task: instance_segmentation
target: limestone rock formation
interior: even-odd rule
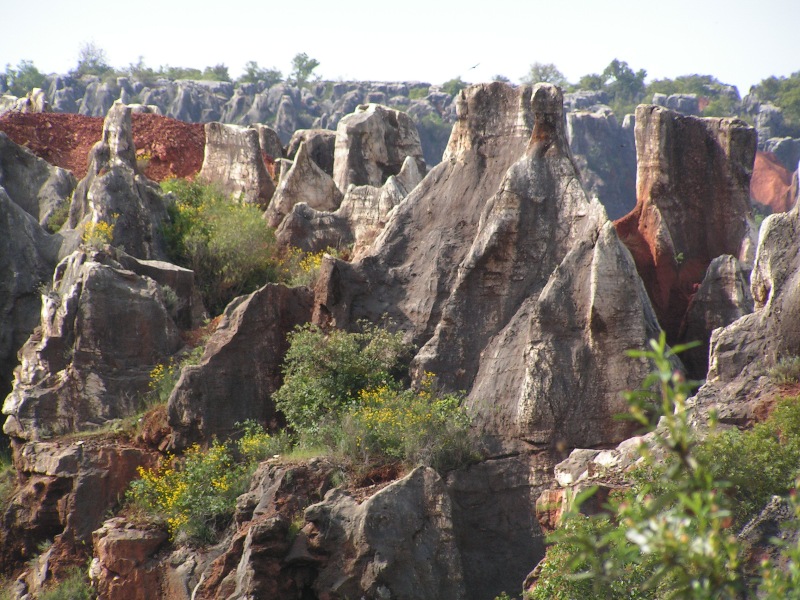
[[[58,264],[49,289],[42,296],[41,322],[20,352],[21,364],[15,372],[14,388],[3,405],[3,414],[8,415],[3,431],[12,437],[33,440],[95,427],[107,421],[132,414],[139,409],[148,390],[150,370],[176,353],[181,344],[177,329],[165,306],[159,285],[153,280],[125,269],[106,253],[78,251]]]
[[[623,216],[632,210],[636,202],[636,155],[633,128],[622,128],[609,108],[603,108],[595,112],[580,111],[567,113],[567,136],[571,152],[580,173],[583,185],[590,197],[595,195],[603,205],[609,217],[613,220]]]
[[[308,129],[295,131],[286,148],[286,157],[293,161],[298,152],[301,144],[305,143],[308,154],[313,162],[328,175],[333,176],[335,142],[336,138],[336,132],[331,130],[317,129]],[[341,189],[345,192],[345,187]]]
[[[420,181],[421,177],[414,159],[408,156],[398,176],[390,176],[381,188],[367,185],[349,187],[338,209],[333,212],[316,210],[306,204],[298,203],[281,223],[275,234],[280,245],[297,247],[306,252],[317,252],[330,248],[342,249],[352,246],[352,258],[360,258],[386,224],[392,211]]]
[[[690,302],[681,330],[680,339],[691,341],[697,340],[701,342],[700,346],[686,351],[680,357],[690,372],[701,372],[706,369],[708,364],[709,342],[713,330],[730,324],[753,310],[753,299],[750,293],[748,278],[748,273],[744,271],[736,258],[729,255],[723,255],[714,259],[709,266],[701,284]]]
[[[259,139],[259,143],[262,153],[266,154],[268,159],[271,159],[273,162],[284,157],[284,153],[283,148],[277,133],[271,127],[258,123],[251,126],[258,132]]]
[[[715,330],[711,336],[709,369],[706,383],[699,389],[695,398],[698,406],[704,409],[717,408],[721,419],[738,423],[750,421],[767,393],[774,385],[768,375],[769,371],[781,358],[800,355],[800,209],[796,205],[791,212],[771,215],[762,224],[757,253],[751,277],[751,291],[754,302],[754,312],[746,315],[724,328]]]
[[[314,583],[314,589],[319,597],[348,597],[397,598],[407,600],[426,600],[432,598],[465,599],[467,595],[453,527],[451,504],[444,483],[434,470],[418,467],[406,477],[388,486],[359,505],[353,498],[337,489],[328,493],[323,502],[311,506],[305,510],[306,519],[315,526],[309,542],[315,553],[323,555],[325,563]]]
[[[69,216],[68,226],[81,232],[90,223],[106,222],[113,225],[113,244],[124,248],[127,253],[142,259],[161,259],[165,257],[165,250],[160,227],[166,218],[166,211],[159,187],[141,175],[138,170],[132,133],[131,108],[118,102],[109,111],[104,123],[102,138],[91,150],[89,170],[85,178],[79,182],[75,190]],[[62,256],[72,251],[74,246],[62,250]]]
[[[291,210],[294,205],[302,202],[315,210],[334,211],[342,201],[342,195],[331,177],[320,168],[312,159],[307,144],[301,142],[291,167],[287,173],[283,175],[265,213],[265,218],[270,227],[277,227]]]
[[[346,190],[350,184],[381,186],[390,175],[395,175],[399,172],[406,157],[410,156],[416,160],[420,171],[424,173],[426,170],[417,129],[410,117],[405,113],[374,104],[360,105],[354,113],[346,116],[338,124],[335,143],[334,164],[334,179],[340,190]]]
[[[310,319],[312,306],[312,294],[306,287],[290,288],[276,284],[268,284],[249,295],[237,298],[226,307],[222,320],[208,341],[200,365],[185,367],[169,399],[168,407],[170,424],[176,431],[175,445],[180,446],[194,440],[207,440],[216,435],[222,439],[234,432],[234,424],[251,418],[273,426],[278,424],[279,418],[269,396],[280,386],[283,356],[288,348],[287,333]]]
[[[67,171],[51,165],[36,156],[27,149],[19,146],[9,139],[4,133],[0,132],[0,186],[4,188],[9,197],[44,226],[55,210],[68,202],[69,197],[77,184],[73,175]]]
[[[47,540],[64,543],[70,552],[79,552],[91,542],[92,531],[100,526],[107,514],[109,507],[116,506],[130,483],[137,475],[137,466],[148,468],[155,466],[155,457],[153,453],[120,441],[110,445],[99,440],[77,440],[72,442],[31,442],[17,446],[15,453],[15,464],[19,477],[19,486],[1,516],[3,526],[0,530],[0,557],[9,564],[28,559],[38,552],[37,545]]]
[[[149,600],[161,596],[160,573],[160,564],[152,557],[167,539],[167,533],[161,529],[149,528],[138,528],[121,518],[115,518],[108,521],[92,533],[93,551],[94,556],[90,569],[90,576],[100,596],[108,600]]]
[[[5,190],[0,186],[0,397],[4,397],[11,389],[11,374],[17,363],[16,354],[39,322],[41,303],[40,286],[50,278],[56,262],[60,241],[57,236],[50,236],[38,225],[37,220],[9,198]]]
[[[631,252],[662,326],[673,344],[677,341],[687,307],[711,260],[723,254],[735,256],[747,267],[751,264],[756,234],[752,221],[749,191],[756,144],[755,130],[740,120],[686,117],[658,106],[639,106],[636,115],[637,181],[637,205],[632,212],[616,222],[617,232]],[[691,375],[702,378],[704,371]]]
[[[219,123],[207,123],[205,127],[206,135],[205,157],[199,177],[207,182],[214,183],[225,193],[233,196],[235,200],[249,204],[255,204],[264,210],[275,192],[274,184],[267,171],[261,152],[258,132],[253,129]]]

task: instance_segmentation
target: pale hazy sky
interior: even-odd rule
[[[741,0],[589,1],[489,0],[476,1],[398,0],[383,2],[347,0],[222,1],[148,0],[39,0],[35,2],[0,0],[0,67],[31,59],[42,72],[66,72],[75,66],[80,46],[89,41],[104,49],[111,66],[124,67],[142,57],[148,66],[168,65],[200,68],[224,62],[236,78],[248,60],[288,73],[293,55],[303,51],[321,63],[316,73],[326,79],[421,80],[436,84],[458,76],[469,82],[489,81],[498,73],[517,82],[532,62],[555,63],[571,82],[588,73],[599,72],[614,58],[626,61],[634,70],[647,69],[649,80],[692,73],[709,74],[738,87],[743,96],[753,84],[770,75],[784,76],[800,70],[800,0]]]

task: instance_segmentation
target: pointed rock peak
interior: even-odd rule
[[[136,164],[135,147],[132,132],[131,108],[117,101],[109,110],[105,119],[101,143],[108,147],[108,164],[123,164],[136,171]]]
[[[387,184],[393,179],[403,190],[406,195],[408,193],[421,182],[424,177],[424,173],[420,172],[417,162],[414,158],[407,156],[404,161],[400,171],[396,177],[391,177],[387,180]]]
[[[549,153],[568,154],[569,150],[565,130],[565,124],[563,110],[563,94],[560,88],[546,83],[541,83],[534,86],[531,97],[531,105],[534,115],[534,126],[528,150],[535,156],[540,157]]]

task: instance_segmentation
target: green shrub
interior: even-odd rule
[[[414,100],[424,99],[429,93],[429,87],[418,87],[410,89],[408,95],[409,99]]]
[[[131,482],[127,498],[133,507],[165,521],[172,539],[183,536],[196,541],[211,542],[217,531],[228,523],[235,508],[236,498],[247,489],[250,474],[247,465],[235,463],[231,451],[224,445],[215,441],[207,451],[196,445],[189,448],[181,458],[169,457],[161,468],[153,469],[138,468],[140,479]]]
[[[428,375],[419,391],[407,390],[399,391],[392,386],[384,385],[374,389],[364,390],[359,394],[358,403],[347,411],[342,418],[338,438],[339,449],[346,458],[358,463],[400,461],[410,465],[426,465],[442,472],[476,461],[478,455],[470,433],[471,420],[462,406],[463,397],[452,394],[440,395],[436,393],[433,376]]]
[[[18,64],[16,69],[13,69],[10,64],[6,64],[6,82],[9,92],[13,95],[19,97],[23,97],[34,88],[44,88],[46,84],[46,78],[35,66],[32,61],[26,60],[21,60]]]
[[[442,84],[441,89],[445,92],[452,96],[456,95],[462,90],[466,88],[468,84],[462,80],[460,76],[453,79],[449,80]]]
[[[61,228],[68,219],[71,203],[71,198],[59,204],[51,213],[48,217],[44,228],[50,233],[54,233],[61,229]]]
[[[113,244],[113,239],[116,220],[119,215],[115,214],[112,217],[112,222],[100,221],[94,222],[90,222],[86,225],[81,238],[84,245],[93,250],[100,250],[106,245]]]
[[[337,421],[348,408],[357,404],[361,390],[378,388],[383,385],[396,386],[396,375],[400,374],[401,365],[410,348],[404,341],[402,333],[391,334],[384,329],[363,323],[361,332],[351,333],[334,329],[327,333],[314,325],[308,324],[298,328],[289,335],[290,346],[284,360],[284,385],[272,396],[277,408],[283,412],[289,426],[299,433],[317,433],[324,420]]]
[[[39,596],[40,600],[93,600],[96,596],[95,592],[91,586],[86,574],[82,569],[74,568],[64,580],[45,591]]]
[[[780,385],[788,385],[800,382],[800,356],[783,356],[769,371],[769,376],[774,382]]]
[[[285,431],[274,434],[268,434],[260,424],[253,420],[249,420],[236,425],[242,428],[242,436],[237,443],[237,447],[241,455],[247,463],[253,466],[276,455],[281,455],[290,452],[293,444],[292,436]]]
[[[274,231],[266,226],[258,208],[233,202],[211,185],[185,180],[171,180],[161,184],[163,190],[175,194],[176,200],[167,204],[170,221],[164,230],[170,257],[177,264],[194,270],[206,306],[212,314],[219,314],[234,297],[251,292],[269,282],[277,280],[277,264]]]
[[[15,489],[16,477],[16,472],[12,463],[10,449],[6,448],[0,447],[0,514],[4,514],[6,506],[10,500]]]
[[[181,374],[183,367],[190,365],[198,365],[204,351],[204,346],[201,344],[190,351],[177,360],[173,357],[167,362],[158,364],[150,371],[149,392],[150,396],[147,403],[149,405],[165,404],[168,400],[171,393]]]

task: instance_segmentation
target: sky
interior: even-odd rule
[[[671,0],[663,1],[511,0],[409,0],[381,2],[366,0],[238,0],[234,2],[195,0],[138,0],[131,2],[88,0],[39,0],[33,3],[16,0],[0,0],[0,69],[30,59],[43,73],[64,73],[75,67],[81,46],[91,42],[105,51],[109,64],[120,69],[142,58],[148,67],[164,65],[201,68],[224,63],[233,78],[239,76],[248,60],[289,74],[292,57],[303,51],[321,63],[314,73],[327,80],[424,81],[435,85],[456,77],[472,83],[491,80],[500,74],[517,83],[534,62],[554,64],[574,83],[584,74],[601,72],[614,58],[627,62],[633,70],[645,69],[649,80],[695,73],[713,75],[723,82],[736,85],[742,95],[766,76],[788,76],[800,70],[800,0]]]

